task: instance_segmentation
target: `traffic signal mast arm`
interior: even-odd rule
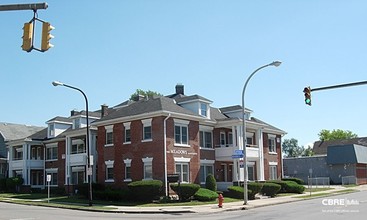
[[[30,3],[28,4],[18,4],[4,5],[0,5],[0,11],[6,11],[23,10],[31,10],[35,11],[41,9],[47,9],[48,6],[47,3]]]
[[[303,91],[305,96],[305,104],[312,106],[311,105],[311,92],[315,91],[319,91],[324,90],[333,89],[345,87],[355,86],[367,84],[367,81],[363,81],[359,82],[351,83],[336,85],[323,87],[315,88],[311,89],[310,87],[305,87]]]
[[[351,83],[336,85],[323,87],[315,88],[310,89],[311,93],[313,91],[317,91],[324,90],[333,89],[345,87],[355,86],[367,84],[367,81],[362,81],[360,82]]]

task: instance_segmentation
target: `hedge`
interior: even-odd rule
[[[262,188],[261,191],[262,194],[268,196],[273,197],[280,191],[281,187],[279,184],[271,183],[267,182],[265,183],[264,183]]]
[[[293,181],[287,181],[271,180],[273,181],[268,181],[266,182],[273,183],[277,184],[281,186],[281,188],[280,192],[285,193],[298,193],[300,194],[304,192],[305,188],[304,186],[300,185]]]
[[[255,199],[255,195],[260,192],[261,192],[262,187],[262,183],[254,182],[249,182],[248,185],[248,199],[253,200]]]
[[[128,184],[128,188],[130,189],[132,194],[134,195],[134,199],[137,201],[151,201],[156,198],[160,196],[163,188],[163,182],[159,180],[145,180],[141,181],[138,181],[132,182]]]
[[[298,178],[291,177],[287,178],[282,178],[283,181],[291,181],[295,182],[300,185],[305,185],[305,183],[302,179]]]
[[[240,199],[244,199],[244,188],[241,186],[232,186],[228,187],[228,196],[232,198]],[[252,194],[254,195],[257,193],[253,194],[252,190],[248,187],[247,194],[249,199],[252,199],[250,198]]]
[[[194,195],[194,199],[195,199],[199,201],[213,201],[217,199],[219,194],[211,190],[204,188],[200,188]]]
[[[196,192],[200,189],[200,185],[196,184],[180,184],[180,186],[179,187],[178,183],[174,183],[176,184],[170,184],[170,186],[174,192],[178,195],[181,201],[188,201],[190,200],[192,196],[194,196]]]

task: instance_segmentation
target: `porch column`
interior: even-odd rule
[[[257,174],[258,180],[263,181],[265,180],[264,173],[264,161],[263,138],[263,133],[261,128],[259,128],[256,133],[256,137],[258,145],[259,151],[259,159],[257,169]]]
[[[30,185],[30,178],[29,163],[28,165],[30,156],[29,155],[30,149],[30,145],[26,143],[24,143],[22,149],[23,147],[23,161],[22,174],[24,181],[24,185]]]
[[[65,183],[63,184],[68,185],[70,185],[71,178],[70,157],[70,153],[71,139],[70,137],[66,137],[65,150]]]

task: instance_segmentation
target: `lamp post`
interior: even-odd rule
[[[88,100],[86,94],[80,89],[76,87],[65,84],[57,81],[54,81],[52,82],[53,86],[63,86],[79,91],[84,96],[86,105],[86,125],[87,123],[86,130],[87,128],[86,136],[86,140],[87,158],[87,171],[89,187],[89,206],[92,206],[92,182],[91,175],[92,177],[91,163],[89,141],[89,123]]]
[[[246,130],[246,125],[245,112],[242,113],[242,135],[243,143],[244,171],[244,205],[246,205],[248,201],[247,190],[247,158],[246,147],[247,143]],[[264,68],[269,66],[273,66],[277,67],[282,63],[279,61],[275,61],[271,63],[260,67],[253,72],[247,79],[243,88],[242,95],[242,107],[243,111],[245,111],[245,98],[244,100],[245,95],[245,91],[249,81],[253,76],[256,73],[260,70]]]

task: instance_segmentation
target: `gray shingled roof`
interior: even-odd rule
[[[5,141],[15,140],[28,137],[29,136],[43,129],[44,129],[44,127],[32,126],[27,125],[17,124],[10,123],[0,122],[0,130],[1,134],[4,138]]]
[[[57,116],[47,121],[46,123],[53,121],[57,121],[69,123],[72,123],[72,119],[65,117]]]
[[[315,155],[326,155],[328,146],[346,145],[351,144],[355,144],[365,146],[367,146],[367,137],[360,137],[362,138],[357,138],[340,140],[322,141],[318,141],[314,142],[313,149],[313,153],[314,151]]]
[[[157,98],[153,98],[146,100],[141,100],[133,103],[127,106],[119,108],[112,112],[108,115],[99,120],[96,120],[96,122],[104,121],[116,118],[126,117],[155,112],[160,111],[166,111],[184,114],[195,116],[199,116],[199,115],[176,104],[173,99],[165,97],[155,97]]]

